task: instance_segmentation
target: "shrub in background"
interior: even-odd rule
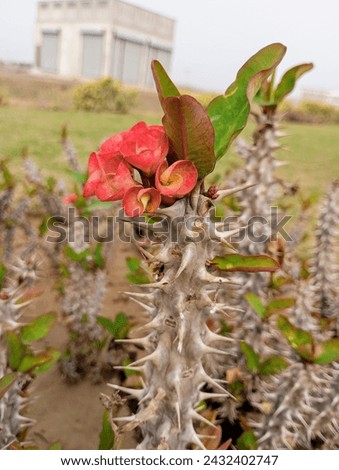
[[[332,123],[337,124],[339,123],[339,108],[329,104],[312,101],[304,101],[296,105],[289,104],[285,106],[284,113],[284,120],[292,122],[298,122],[318,124]]]
[[[126,113],[136,104],[137,93],[134,91],[124,89],[119,82],[115,81],[110,78],[104,78],[104,79],[82,84],[74,89],[73,98],[74,105],[77,110],[100,112],[105,112]]]
[[[0,107],[3,106],[7,105],[9,100],[9,93],[6,87],[0,81]]]

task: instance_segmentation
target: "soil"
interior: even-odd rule
[[[25,412],[26,416],[37,421],[27,433],[26,440],[41,449],[47,449],[55,442],[60,443],[62,449],[98,449],[99,435],[101,430],[104,408],[99,399],[100,392],[111,396],[112,390],[104,383],[97,385],[92,384],[88,378],[74,385],[67,384],[61,376],[58,367],[53,368],[37,377],[29,388],[29,394],[33,399]],[[132,246],[115,240],[114,252],[108,263],[108,279],[103,308],[101,314],[113,320],[117,312],[122,311],[126,313],[131,323],[135,323],[138,310],[121,292],[136,288],[131,286],[126,279],[126,256],[137,256]],[[42,264],[40,269],[41,275],[38,287],[43,287],[44,295],[34,301],[23,320],[33,319],[35,315],[51,311],[58,312],[60,320],[45,339],[43,346],[53,347],[61,351],[65,350],[68,337],[66,328],[62,321],[59,304],[60,294],[54,289],[55,279],[52,270]],[[123,442],[123,448],[135,448],[135,442],[127,435]]]

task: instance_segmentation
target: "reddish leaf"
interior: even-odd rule
[[[217,450],[227,450],[230,446],[232,442],[232,438],[229,439],[222,444]]]
[[[170,97],[165,99],[163,104],[165,112],[163,119],[163,124],[170,142],[171,151],[175,154],[177,160],[190,160],[196,165],[199,175],[200,180],[213,171],[216,161],[214,153],[214,130],[211,122],[206,112],[201,104],[191,96],[184,95],[179,97]]]
[[[176,96],[180,96],[180,93],[174,84],[171,80],[164,68],[159,61],[153,60],[151,64],[152,71],[157,90],[160,102],[162,106],[164,101],[167,97]]]

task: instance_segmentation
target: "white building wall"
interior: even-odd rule
[[[99,32],[103,34],[103,45],[102,76],[112,75],[112,59],[114,55],[114,37],[129,38],[141,42],[144,46],[142,53],[139,82],[138,86],[144,86],[148,75],[147,68],[150,67],[149,60],[149,50],[151,45],[172,52],[175,22],[167,18],[117,0],[54,0],[52,1],[43,1],[38,4],[38,12],[36,25],[35,42],[37,49],[41,48],[43,31],[60,31],[60,39],[58,65],[58,75],[70,78],[81,77],[82,71],[83,49],[83,32]]]

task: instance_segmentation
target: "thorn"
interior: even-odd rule
[[[152,397],[150,397],[150,392],[149,392],[139,401],[139,405],[140,405]]]
[[[145,310],[153,316],[154,316],[154,311],[156,310],[154,306],[151,306],[146,304],[142,302],[136,298],[131,297],[130,300],[136,303],[142,307]]]
[[[133,330],[133,334],[143,333],[148,331],[151,329],[157,329],[161,326],[161,322],[157,315],[155,318],[154,318],[149,322]]]
[[[204,423],[209,426],[215,429],[217,429],[217,426],[213,424],[213,423],[208,420],[203,416],[199,414],[194,410],[191,410],[190,414],[191,418],[199,421]]]
[[[128,394],[138,399],[139,400],[141,399],[144,393],[144,390],[142,389],[135,389],[129,388],[114,384],[107,383],[107,387],[108,386],[114,389]]]
[[[217,334],[213,332],[212,332],[207,326],[205,330],[206,332],[206,339],[212,342],[218,341],[221,342],[221,341],[226,342],[234,342],[236,341],[232,338],[226,336],[220,335]]]
[[[155,363],[154,358],[159,358],[159,354],[157,350],[156,350],[150,354],[143,357],[125,367],[130,368],[134,368],[134,367],[146,362],[149,361],[153,363]]]
[[[211,386],[222,392],[223,394],[228,393],[224,388],[212,378],[204,371],[201,375],[202,375],[202,380]],[[199,392],[202,393],[204,392]]]
[[[130,292],[121,292],[122,294],[135,297],[138,298],[144,299],[150,302],[153,302],[154,298],[154,297],[153,293],[148,293]]]
[[[204,400],[220,398],[227,398],[231,397],[232,398],[236,401],[236,399],[231,393],[224,389],[224,393],[215,393],[199,392],[199,401]]]
[[[192,443],[198,446],[202,450],[206,450],[205,446],[203,444],[195,433],[194,433],[191,439],[191,443]]]
[[[130,422],[134,420],[136,415],[131,415],[133,416],[119,417],[112,417],[112,420],[118,422]]]
[[[230,306],[223,305],[223,309],[224,309],[237,312],[243,313],[247,310],[244,309]]]
[[[139,372],[144,372],[145,366],[141,366],[137,367],[127,365],[125,366],[115,366],[112,368],[119,370],[123,370],[127,369]]]
[[[214,439],[218,437],[215,435],[211,435],[197,434],[197,436],[201,439]]]
[[[225,351],[221,350],[220,349],[208,346],[205,343],[202,347],[202,352],[205,354],[216,354],[220,355],[229,356],[229,353]]]
[[[248,228],[248,224],[247,226],[238,227],[232,230],[226,231],[214,231],[214,235],[219,239],[225,242],[226,240],[224,239],[229,238],[230,238],[234,235],[237,235],[242,231],[246,230]]]
[[[217,194],[218,196],[217,198],[212,201],[214,202],[212,203],[217,204],[226,197],[227,197],[240,191],[245,190],[257,185],[258,184],[247,184],[247,183],[237,187],[224,190],[219,190]]]
[[[189,244],[188,244],[183,253],[182,256],[181,264],[174,278],[174,279],[178,279],[179,277],[186,268],[192,263],[192,267],[194,266],[192,262],[196,257],[197,256],[197,252],[196,245],[192,243],[191,243]]]
[[[121,339],[113,340],[117,343],[123,343],[137,345],[144,346],[142,347],[147,348],[148,345],[149,347],[149,336],[151,335],[147,335],[146,337],[130,339]]]
[[[176,402],[175,407],[177,416],[178,424],[178,428],[180,432],[181,430],[181,421],[180,410],[180,406],[179,402]]]
[[[136,245],[138,249],[144,257],[148,259],[149,260],[153,260],[151,261],[155,260],[155,256],[147,251],[139,245],[137,243]]]

